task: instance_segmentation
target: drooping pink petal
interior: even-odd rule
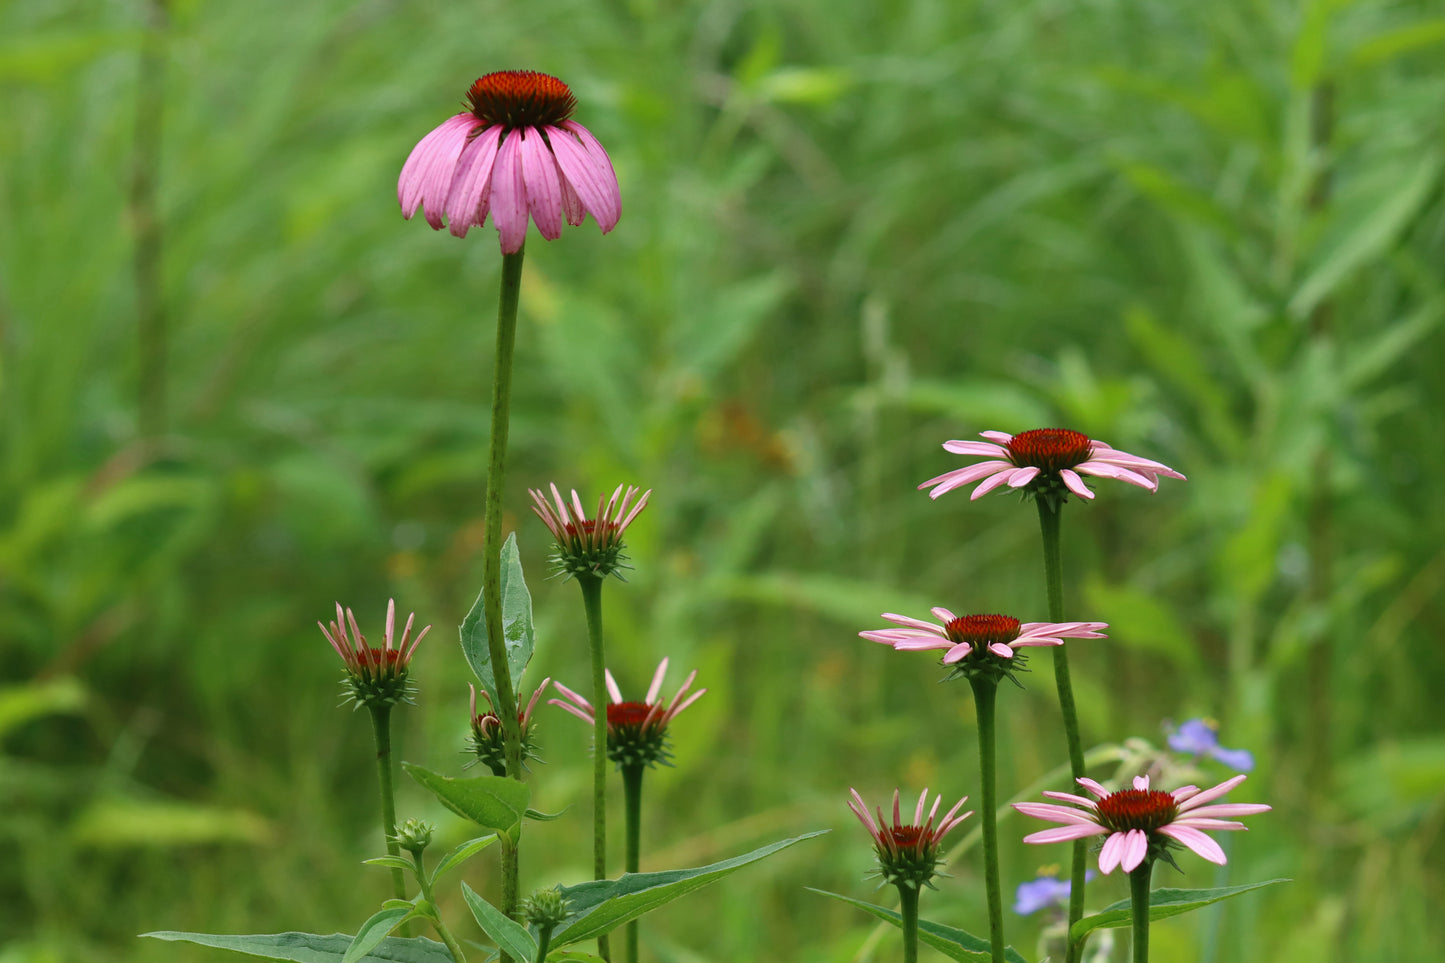
[[[1098,863],[1101,873],[1108,876],[1117,867],[1124,856],[1127,848],[1127,832],[1114,832],[1108,838],[1101,849]]]
[[[466,146],[457,162],[445,196],[445,211],[448,219],[450,233],[463,238],[471,226],[479,225],[485,220],[502,127],[494,126],[481,132]]]
[[[413,149],[404,164],[398,182],[398,199],[404,217],[409,220],[421,205],[429,226],[438,230],[442,225],[441,217],[453,173],[471,130],[477,125],[477,120],[467,112],[449,118],[422,138]]]
[[[931,488],[930,497],[935,499],[944,494],[980,479],[998,473],[1010,473],[1015,469],[1011,463],[1004,461],[991,461],[953,470],[917,485],[918,489]]]
[[[609,156],[599,141],[585,127],[569,119],[559,126],[577,136],[577,142],[572,142],[563,136],[556,139],[561,142],[566,142],[568,151],[574,146],[581,146],[581,160],[574,154],[569,162],[558,153],[559,164],[604,234],[612,230],[620,219],[621,201],[617,177]]]
[[[1076,495],[1087,500],[1092,499],[1096,496],[1087,486],[1076,472],[1071,469],[1061,469],[1060,476],[1067,488]]]
[[[978,433],[983,437],[1002,446],[1007,446],[1012,440],[1014,435],[1004,432],[991,430]]]
[[[973,648],[969,643],[958,643],[950,648],[942,658],[942,662],[947,665],[955,664],[968,656]],[[919,650],[925,646],[909,646],[910,650]],[[942,647],[941,645],[931,645],[926,648],[935,648]],[[950,645],[947,641],[943,640],[942,645]],[[899,651],[903,650],[903,646],[896,646]]]
[[[1148,847],[1148,836],[1144,831],[1137,829],[1131,829],[1125,836],[1125,841],[1119,865],[1127,872],[1131,872],[1139,866],[1147,855]]]
[[[1034,833],[1024,837],[1023,842],[1039,844],[1067,841],[1095,836],[1109,832],[1106,828],[1093,823],[1083,823],[1051,828]]]
[[[1180,813],[1191,811],[1206,803],[1223,796],[1246,779],[1246,774],[1239,774],[1207,790],[1192,795],[1181,802],[1178,793],[1174,794]]]
[[[991,491],[1005,484],[1013,474],[1014,467],[1010,465],[1005,469],[999,471],[991,477],[981,482],[974,490],[970,497],[971,501],[976,500]]]
[[[1042,819],[1069,824],[1081,824],[1098,825],[1096,817],[1091,813],[1068,807],[1049,803],[1021,802],[1011,804],[1014,809],[1027,815]],[[1078,799],[1061,793],[1051,793],[1052,798],[1064,797]]]
[[[561,236],[562,224],[562,193],[557,165],[540,132],[534,129],[517,132],[526,134],[521,145],[523,174],[529,211],[544,239],[554,240]]]
[[[995,458],[1008,459],[1008,450],[1000,445],[988,442],[980,442],[961,440],[951,440],[943,443],[943,448],[950,453],[965,455],[975,455]]]
[[[1022,487],[1030,482],[1041,473],[1041,469],[1033,466],[1029,466],[1017,469],[1010,474],[1007,482],[1009,487],[1016,488]]]
[[[514,254],[520,250],[525,240],[528,217],[527,200],[521,158],[521,138],[515,130],[503,139],[498,149],[491,180],[491,215],[500,237],[501,249],[504,254]]]
[[[1223,865],[1227,862],[1224,851],[1213,839],[1197,829],[1175,823],[1160,828],[1156,831],[1177,840],[1202,857],[1219,865]]]
[[[1157,481],[1149,477],[1119,466],[1095,462],[1086,462],[1075,467],[1076,471],[1083,474],[1120,480],[1154,492],[1157,488]]]

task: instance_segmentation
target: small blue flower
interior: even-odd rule
[[[1071,891],[1071,882],[1067,879],[1059,879],[1050,872],[1030,881],[1019,884],[1016,891],[1016,898],[1013,910],[1016,914],[1025,916],[1049,907],[1066,905]],[[1085,876],[1086,881],[1092,879],[1096,874],[1090,869]]]
[[[1168,744],[1174,751],[1215,759],[1230,768],[1240,772],[1251,772],[1254,767],[1253,755],[1245,749],[1228,749],[1219,745],[1215,723],[1201,719],[1191,719],[1182,724],[1168,736]]]

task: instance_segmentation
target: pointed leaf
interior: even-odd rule
[[[444,874],[467,859],[496,842],[498,838],[494,833],[467,841],[460,845],[443,858],[434,870],[431,879],[434,884]]]
[[[964,963],[988,963],[992,959],[989,939],[976,936],[965,931],[920,919],[919,924],[919,940],[954,960]],[[837,899],[861,909],[879,919],[901,928],[901,915],[896,911],[842,895],[809,887],[811,891]],[[1005,958],[1011,963],[1028,963],[1012,946],[1005,948]]]
[[[545,822],[555,821],[565,814],[570,806],[556,813],[548,813],[533,809],[528,809],[525,814],[525,818],[530,819],[534,821]]]
[[[1266,886],[1291,881],[1283,877],[1267,881],[1214,889],[1175,889],[1163,888],[1152,891],[1150,895],[1149,917],[1151,921],[1172,917]],[[1082,918],[1070,929],[1070,937],[1075,942],[1081,942],[1091,931],[1101,928],[1114,928],[1130,926],[1132,921],[1131,901],[1126,899],[1110,905],[1099,913]]]
[[[232,951],[254,956],[297,963],[340,963],[353,937],[343,934],[324,935],[297,932],[247,935],[211,934],[169,931],[143,933],[141,937],[189,943]],[[443,944],[424,938],[404,938],[388,937],[358,963],[454,963],[452,956]]]
[[[511,919],[476,893],[463,881],[462,886],[463,896],[481,928],[503,951],[522,963],[527,963],[535,959],[538,947],[530,933],[519,923]]]
[[[552,945],[558,947],[598,937],[662,905],[800,841],[824,834],[814,832],[765,846],[743,855],[698,868],[624,875],[618,879],[587,882],[560,890],[569,901],[571,912],[553,933]]]
[[[533,653],[534,637],[531,596],[525,582],[514,531],[507,539],[501,551],[502,633],[512,686],[516,689]],[[480,592],[460,627],[461,645],[465,658],[496,706],[497,702],[496,682],[490,655],[482,594]]]
[[[382,909],[375,914],[362,925],[343,956],[342,963],[356,963],[386,938],[405,919],[411,914],[413,907],[409,904]]]
[[[387,855],[362,860],[364,865],[374,865],[401,869],[408,872],[415,870],[414,862],[404,857]]]
[[[416,765],[403,762],[402,767],[415,780],[434,794],[448,809],[488,829],[503,832],[515,840],[519,837],[521,820],[528,807],[530,791],[526,784],[505,777],[485,776],[466,778],[446,777]]]

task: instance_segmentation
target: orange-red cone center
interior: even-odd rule
[[[1037,467],[1046,472],[1056,472],[1065,468],[1071,468],[1087,460],[1092,454],[1092,443],[1089,437],[1079,432],[1066,429],[1047,428],[1027,431],[1015,435],[1007,445],[1011,462],[1020,467]]]
[[[555,126],[568,119],[576,108],[576,100],[567,85],[555,77],[533,71],[496,71],[476,79],[466,97],[472,114],[487,125],[502,125],[507,128]]]

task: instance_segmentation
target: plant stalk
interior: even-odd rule
[[[990,943],[993,963],[1004,963],[1005,948],[997,828],[996,753],[995,710],[998,680],[976,675],[969,678],[975,701],[978,727],[981,798],[979,807],[984,855]]]
[[[640,866],[640,834],[643,779],[646,767],[642,765],[629,765],[622,768],[625,808],[625,872],[638,873]],[[639,956],[639,921],[633,920],[626,925],[623,959],[628,963],[637,963]]]
[[[1151,878],[1154,861],[1152,857],[1146,857],[1144,861],[1129,874],[1130,880],[1132,931],[1133,946],[1132,953],[1133,963],[1147,963],[1149,956],[1149,912]]]
[[[412,859],[416,875],[423,898],[434,907],[437,906],[430,879],[425,869],[423,852],[412,852]],[[458,941],[446,926],[439,915],[431,919],[435,929],[448,949],[456,963],[465,963],[464,953]]]
[[[905,885],[898,885],[900,904],[900,912],[904,945],[903,963],[917,963],[918,955],[918,920],[919,888]]]
[[[1041,529],[1049,619],[1054,622],[1064,622],[1060,534],[1061,504],[1054,505],[1041,498],[1036,498]],[[1072,776],[1076,780],[1086,775],[1081,734],[1069,668],[1067,646],[1051,646],[1056,686],[1063,721]],[[1072,845],[1071,882],[1068,911],[1068,926],[1070,930],[1083,917],[1087,840],[1075,840]],[[1068,944],[1067,963],[1078,963],[1078,952],[1071,940]]]
[[[584,574],[577,579],[581,589],[586,617],[593,683],[592,702],[594,710],[594,756],[593,763],[594,785],[593,799],[594,809],[594,880],[606,880],[606,788],[607,744],[606,709],[610,701],[605,682],[605,657],[603,633],[601,595],[603,578]],[[605,935],[598,939],[599,954],[610,962],[610,942]]]
[[[393,770],[391,758],[391,741],[390,726],[391,706],[368,705],[373,725],[381,802],[382,827],[387,853],[392,856],[401,856],[400,847],[394,838],[396,829]],[[394,866],[391,870],[395,898],[406,900],[406,888],[404,874],[400,868]]]
[[[524,249],[520,249],[514,254],[503,254],[493,381],[488,470],[484,520],[485,542],[483,585],[483,603],[489,654],[496,685],[496,710],[502,725],[507,775],[521,782],[523,777],[521,732],[516,698],[504,643],[501,613],[501,535],[502,501],[508,438],[513,358]],[[518,856],[516,846],[505,846],[502,851],[502,911],[515,920],[518,906]],[[503,953],[501,963],[509,963],[510,957]]]

